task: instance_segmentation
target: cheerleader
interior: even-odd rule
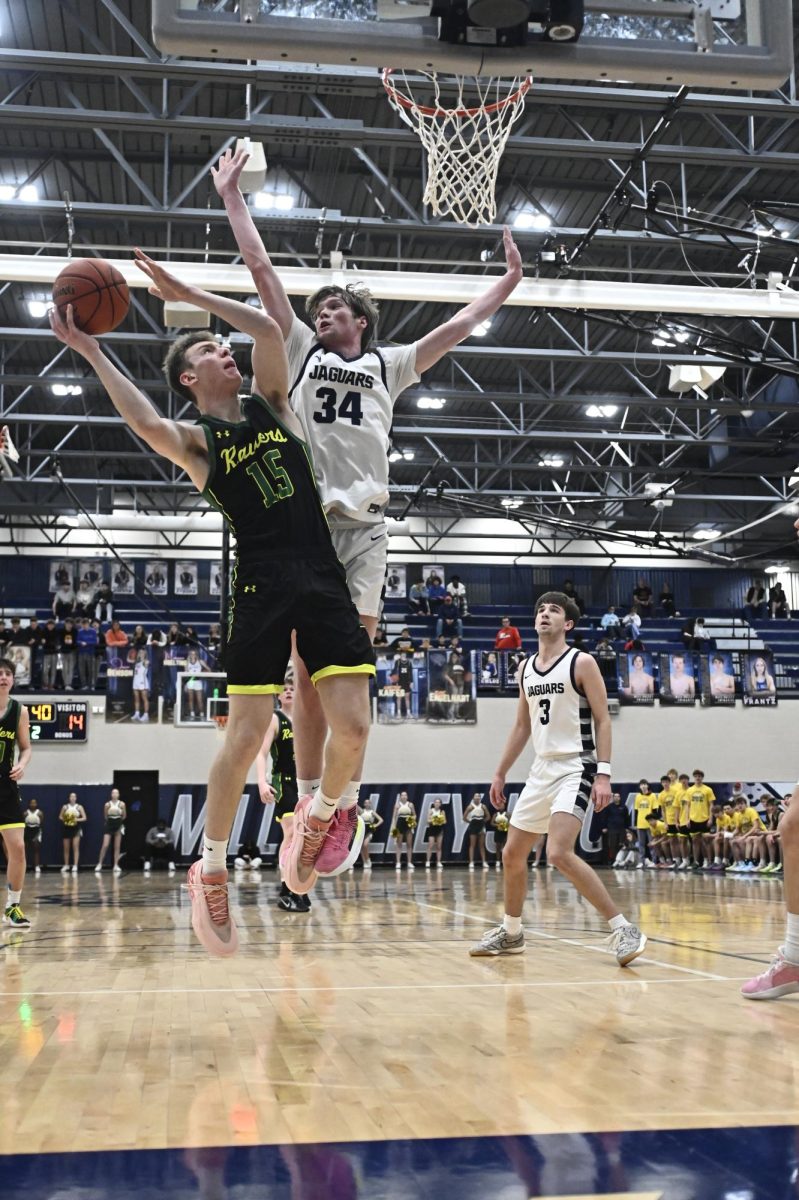
[[[495,812],[491,820],[491,824],[494,834],[494,840],[496,856],[495,868],[496,872],[501,870],[503,852],[507,839],[509,824],[509,817],[505,807],[504,797],[501,809]]]
[[[426,832],[427,846],[425,867],[429,870],[431,866],[432,855],[437,855],[437,870],[443,870],[442,851],[444,830],[447,821],[441,798],[437,796],[433,801],[428,817],[428,823]]]
[[[375,832],[384,822],[382,818],[372,806],[371,796],[366,796],[358,811],[363,820],[365,828],[364,838],[361,850],[361,859],[364,871],[371,871],[372,867],[370,856],[370,843]]]
[[[24,814],[24,842],[28,863],[33,865],[36,877],[41,874],[40,854],[42,838],[43,814],[35,798],[31,798]]]
[[[104,806],[104,834],[98,863],[95,868],[95,873],[100,873],[103,867],[104,859],[109,847],[113,840],[113,873],[117,875],[121,874],[120,860],[122,834],[124,833],[124,822],[126,818],[126,804],[121,800],[119,790],[115,788],[111,790],[110,798]]]
[[[82,826],[87,821],[86,811],[78,801],[76,792],[70,792],[67,801],[61,808],[59,818],[62,829],[63,863],[61,872],[65,874],[70,871],[70,850],[72,855],[72,874],[78,874],[80,855],[80,840],[82,836]]]
[[[413,853],[413,838],[416,825],[416,813],[414,805],[410,802],[407,791],[403,791],[399,795],[395,804],[392,825],[392,832],[395,837],[396,872],[401,870],[401,859],[403,846],[406,852],[407,866],[409,872],[415,870],[412,859]]]
[[[490,817],[487,807],[483,802],[481,793],[476,792],[464,813],[464,818],[468,823],[469,842],[468,847],[468,854],[469,870],[474,871],[474,854],[476,847],[479,851],[483,870],[488,871],[485,844],[485,830]]]

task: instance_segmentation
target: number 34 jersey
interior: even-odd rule
[[[260,396],[254,395],[242,398],[242,420],[230,422],[204,415],[197,420],[205,433],[209,462],[209,476],[202,496],[222,513],[236,538],[237,561],[243,565],[270,560],[294,558],[315,558],[334,561],[336,557],[329,529],[316,486],[306,444],[283,426],[270,407]]]
[[[416,344],[370,350],[354,359],[346,359],[318,344],[314,332],[295,316],[286,344],[291,381],[290,402],[301,423],[311,451],[315,473],[325,511],[363,523],[381,522],[388,499],[388,450],[394,403],[403,390],[419,379],[415,368]]]
[[[525,660],[520,677],[520,684],[530,710],[532,738],[536,758],[546,759],[570,756],[580,758],[584,762],[596,762],[591,710],[587,698],[577,687],[575,675],[577,661],[580,651],[569,647],[546,671],[540,670],[536,666],[538,655],[530,656]]]

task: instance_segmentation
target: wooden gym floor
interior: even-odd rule
[[[412,875],[379,868],[318,886],[310,915],[278,911],[275,871],[245,877],[233,888],[243,947],[232,962],[211,961],[191,935],[184,873],[29,877],[22,902],[34,925],[27,934],[6,931],[0,946],[1,1155],[78,1156],[77,1152],[280,1146],[284,1173],[291,1177],[292,1146],[339,1143],[402,1145],[431,1139],[544,1146],[548,1135],[618,1139],[655,1131],[717,1130],[713,1143],[753,1127],[779,1137],[784,1166],[770,1166],[787,1182],[793,1160],[792,1131],[773,1127],[799,1126],[799,1005],[792,999],[757,1005],[738,996],[739,984],[767,963],[785,928],[780,880],[610,872],[603,875],[627,916],[636,919],[651,939],[644,957],[623,971],[603,947],[607,930],[564,880],[552,870],[530,871],[526,954],[503,960],[471,960],[466,950],[501,914],[501,874],[447,867],[441,874],[418,868]],[[557,1185],[531,1191],[527,1167],[512,1176],[522,1190],[485,1190],[479,1195],[716,1195],[710,1191],[674,1190],[673,1171],[637,1188],[603,1188],[568,1185],[580,1156],[569,1150]],[[0,1159],[0,1195],[18,1195],[10,1184],[22,1158]],[[433,1195],[426,1190],[353,1192],[330,1185],[318,1195]],[[133,1169],[115,1187],[116,1196],[140,1196]],[[317,1200],[317,1190],[294,1189],[291,1200]],[[202,1155],[189,1174],[208,1179]],[[502,1170],[518,1166],[508,1150]],[[185,1195],[215,1195],[196,1186]],[[685,1155],[672,1156],[684,1175]],[[234,1195],[283,1195],[279,1190]]]

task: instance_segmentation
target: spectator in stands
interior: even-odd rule
[[[96,588],[93,583],[84,575],[80,580],[77,587],[75,597],[75,607],[74,612],[77,619],[90,613],[92,608]]]
[[[43,657],[43,677],[42,682],[44,689],[54,689],[58,663],[58,657],[61,647],[61,635],[53,618],[49,618],[46,623],[42,641]]]
[[[107,647],[120,650],[128,645],[129,641],[128,635],[122,629],[118,619],[112,619],[110,628],[105,632],[105,642]]]
[[[623,649],[626,652],[630,651],[639,652],[645,651],[646,647],[644,642],[639,638],[634,638],[630,637],[624,644]]]
[[[653,611],[653,595],[651,586],[643,579],[640,577],[633,592],[633,603],[638,612],[641,616],[651,616]]]
[[[629,611],[622,620],[622,627],[627,637],[633,639],[639,639],[641,631],[641,617],[635,604],[632,604]]]
[[[28,627],[25,631],[27,644],[30,648],[31,654],[31,688],[38,689],[41,685],[42,679],[44,630],[39,627],[38,618],[34,616],[30,618]]]
[[[11,627],[8,638],[8,646],[28,645],[27,631],[22,628],[20,617],[15,616],[11,618]]]
[[[379,625],[373,640],[373,646],[376,648],[384,648],[388,646],[388,642],[386,629],[384,625]]]
[[[129,639],[131,648],[136,651],[146,648],[148,641],[148,636],[141,624],[137,624],[134,628],[133,633]]]
[[[167,646],[185,646],[187,643],[187,639],[177,623],[172,623],[168,631],[167,638]]]
[[[494,650],[513,650],[522,648],[522,640],[520,632],[518,628],[512,625],[509,616],[503,616],[501,619],[501,626],[495,636]]]
[[[98,664],[96,652],[98,644],[98,631],[91,623],[88,616],[83,616],[76,634],[78,673],[80,690],[93,690],[96,684]]]
[[[389,650],[395,654],[400,651],[413,652],[416,648],[414,641],[408,627],[403,627],[400,633],[389,645]]]
[[[604,663],[608,663],[615,664],[616,658],[616,652],[609,638],[605,637],[597,641],[593,653],[602,669]]]
[[[436,623],[436,636],[444,635],[448,638],[455,636],[461,637],[463,633],[463,624],[458,606],[451,595],[447,595],[440,607]]]
[[[451,651],[455,651],[462,655],[464,652],[460,637],[456,635],[451,638],[447,648]]]
[[[4,656],[10,633],[9,629],[6,626],[4,618],[0,618],[0,656]]]
[[[706,644],[710,638],[710,633],[704,623],[704,617],[692,617],[687,619],[682,629],[681,634],[684,646],[689,651],[706,651],[711,648]]]
[[[659,597],[659,605],[664,614],[670,618],[676,616],[676,606],[674,596],[668,583],[664,583],[661,589]]]
[[[621,621],[614,605],[609,605],[606,612],[603,615],[600,621],[600,628],[609,636],[614,637],[619,635],[621,627]]]
[[[198,647],[201,645],[197,632],[194,626],[190,625],[186,625],[184,628],[184,634],[187,644],[191,646]]]
[[[53,596],[52,605],[52,611],[55,618],[60,621],[69,616],[73,616],[76,604],[76,597],[71,581],[69,581],[58,586]]]
[[[151,693],[156,696],[163,693],[164,653],[165,649],[164,636],[161,628],[156,628],[151,633],[148,639],[148,648],[150,661],[151,683]]]
[[[412,615],[430,615],[429,596],[428,589],[423,580],[420,578],[412,584],[409,591],[409,609]]]
[[[77,652],[77,632],[73,620],[69,618],[65,621],[61,636],[61,653],[63,682],[65,689],[72,690],[74,685],[74,677],[76,668]]]
[[[575,591],[572,579],[566,579],[562,586],[561,591],[575,603],[579,609],[581,615],[585,612],[585,606],[583,600]]]
[[[769,589],[768,604],[771,618],[790,618],[790,608],[787,596],[781,583],[778,581]]]
[[[209,664],[213,669],[217,670],[222,648],[222,636],[221,625],[218,623],[211,623],[209,627],[207,638],[205,643],[208,653]]]
[[[744,609],[744,616],[749,620],[766,619],[766,596],[765,581],[761,578],[753,581],[746,594]]]
[[[428,600],[430,611],[433,615],[437,615],[438,611],[444,600],[447,593],[440,576],[432,572],[426,581],[428,593]]]
[[[153,863],[165,862],[170,874],[175,871],[175,836],[174,832],[163,818],[159,818],[156,824],[148,830],[145,839],[146,847],[143,868],[145,873],[149,873]]]
[[[466,617],[469,615],[468,610],[468,603],[466,589],[458,575],[453,575],[450,581],[446,586],[446,590],[458,609],[461,617]]]
[[[113,618],[113,593],[109,583],[102,580],[94,596],[94,614],[97,621],[104,622],[110,622]]]

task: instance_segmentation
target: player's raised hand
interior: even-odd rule
[[[137,246],[134,250],[136,265],[151,279],[151,286],[147,289],[153,295],[165,301],[176,301],[184,299],[188,291],[188,285],[182,282],[163,267],[148,256]]]
[[[520,281],[523,274],[521,255],[513,239],[509,226],[503,226],[503,242],[508,274],[513,275],[517,275]]]
[[[503,775],[495,774],[492,780],[489,794],[491,803],[494,808],[500,810],[504,810],[506,806],[505,795],[504,797],[505,778]]]
[[[93,352],[99,350],[99,344],[95,338],[83,332],[75,325],[73,307],[70,303],[66,308],[65,317],[56,306],[49,309],[48,314],[50,325],[54,334],[61,342],[85,357],[89,357]]]
[[[600,812],[609,806],[612,798],[610,778],[606,775],[597,775],[594,781],[591,798],[593,802],[595,811]]]
[[[221,155],[217,168],[211,167],[211,172],[216,190],[219,196],[223,198],[226,192],[238,190],[240,174],[247,161],[251,156],[250,151],[241,147],[234,152],[229,148]]]

